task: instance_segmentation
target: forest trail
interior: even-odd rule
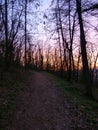
[[[70,107],[70,103],[69,103],[63,98],[62,94],[59,90],[54,84],[48,76],[47,74],[39,72],[32,72],[30,79],[28,80],[27,87],[23,90],[21,91],[17,99],[16,100],[16,106],[14,111],[14,115],[9,127],[10,130],[76,130],[76,129],[80,130],[79,127],[75,128],[77,124],[83,127],[82,122],[83,124],[83,120],[81,119],[76,121],[75,116],[75,111]],[[85,127],[84,129],[86,129]],[[80,125],[79,123],[80,122]]]

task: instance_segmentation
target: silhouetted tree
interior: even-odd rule
[[[78,17],[80,28],[80,39],[81,53],[82,57],[83,71],[83,79],[86,85],[87,91],[87,95],[92,96],[92,87],[91,89],[92,85],[90,77],[90,73],[88,64],[87,55],[86,44],[87,44],[85,36],[83,22],[82,15],[81,4],[81,0],[76,0],[77,9]]]
[[[5,0],[5,19],[4,23],[5,27],[5,43],[6,47],[5,54],[5,68],[7,71],[9,63],[8,62],[8,43],[9,45],[8,40],[8,0]]]

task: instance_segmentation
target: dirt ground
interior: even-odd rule
[[[82,114],[79,115],[77,110],[75,110],[74,106],[71,105],[67,100],[63,98],[62,94],[59,90],[51,80],[45,73],[37,72],[32,72],[31,76],[28,82],[27,83],[27,87],[23,90],[20,93],[16,100],[16,106],[15,108],[13,117],[9,125],[8,130],[93,130],[88,123],[84,120],[85,118]]]

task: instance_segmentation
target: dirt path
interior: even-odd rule
[[[69,110],[69,106],[68,102],[63,99],[62,95],[55,86],[49,78],[48,76],[42,73],[37,72],[33,72],[31,78],[29,79],[27,88],[26,88],[22,91],[17,99],[15,112],[11,123],[10,130],[76,130],[78,129],[74,127],[75,125],[75,120],[70,109]],[[80,130],[79,127],[78,130]],[[86,130],[85,128],[84,130]]]

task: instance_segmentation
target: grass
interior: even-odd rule
[[[85,90],[83,85],[82,84],[74,83],[76,82],[70,83],[68,82],[63,80],[62,78],[55,76],[49,73],[48,74],[52,80],[56,85],[56,87],[57,85],[62,93],[63,93],[64,97],[65,98],[69,101],[71,102],[81,110],[85,113],[86,113],[87,117],[87,119],[88,121],[93,123],[94,124],[98,124],[98,102],[97,102],[89,97],[85,96],[84,94]]]
[[[10,116],[12,116],[13,109],[15,108],[15,100],[17,97],[20,91],[23,90],[26,85],[26,82],[25,82],[27,79],[27,77],[29,73],[27,71],[21,70],[16,70],[13,72],[8,72],[4,73],[4,76],[2,81],[0,81],[0,130],[4,130],[8,128],[5,127],[7,127],[9,122],[10,122]]]

